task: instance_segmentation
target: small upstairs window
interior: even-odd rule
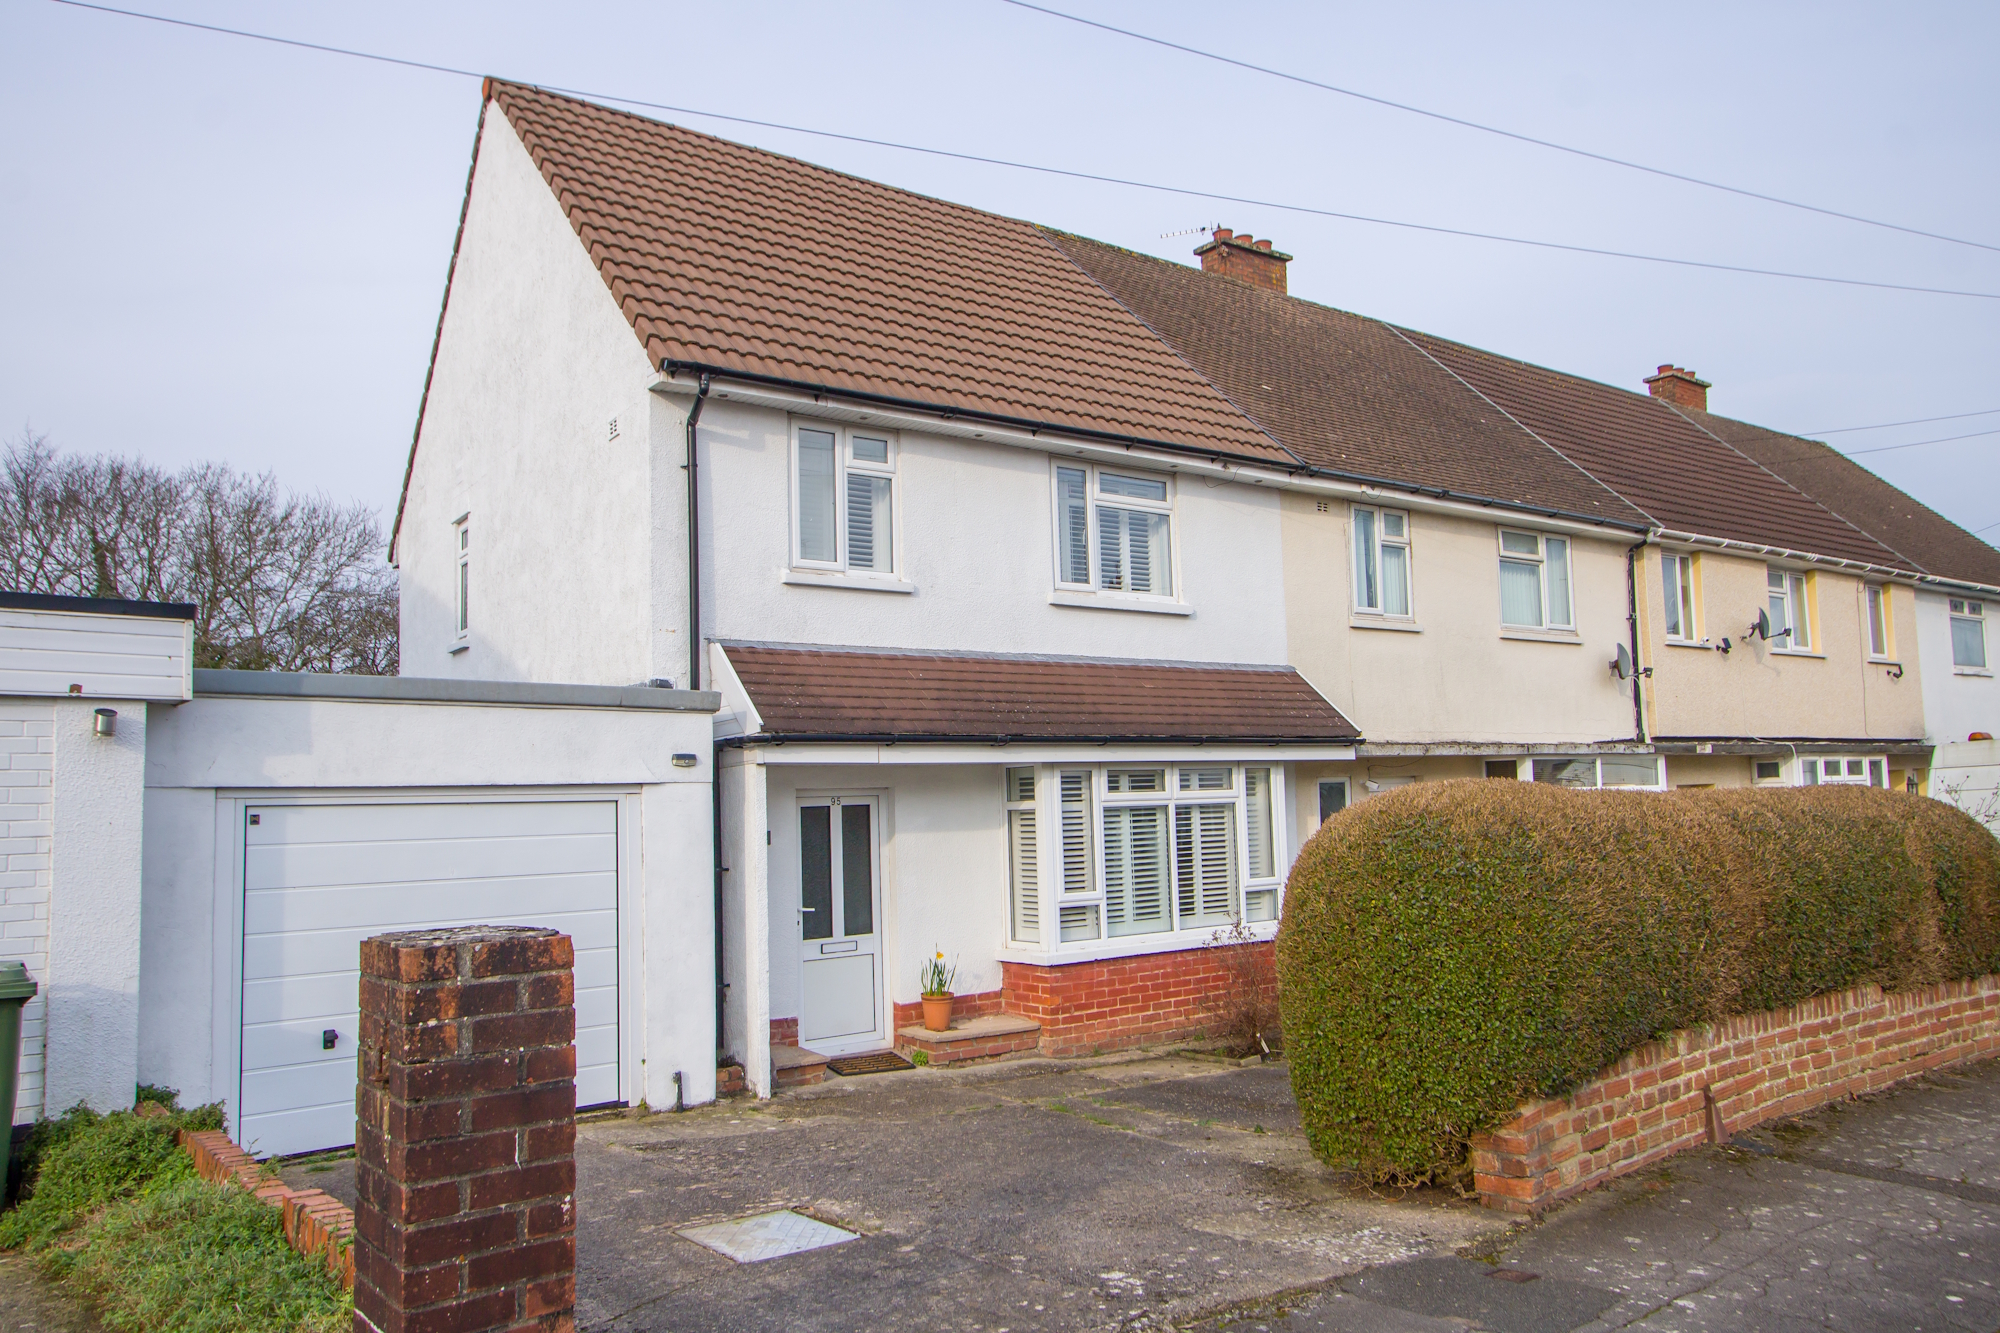
[[[1662,573],[1665,638],[1677,642],[1696,642],[1699,637],[1696,608],[1696,566],[1694,556],[1668,553],[1662,555]]]
[[[1163,597],[1173,596],[1171,544],[1171,485],[1168,478],[1083,465],[1058,464],[1055,468],[1057,584],[1082,589]]]
[[[799,424],[795,433],[794,498],[794,564],[799,566],[877,575],[895,572],[894,507],[895,443],[888,435],[826,425]]]
[[[469,514],[460,517],[452,526],[456,563],[454,603],[455,637],[462,641],[469,634]]]
[[[1574,630],[1569,544],[1566,538],[1529,532],[1500,530],[1500,567],[1501,617],[1504,628]]]
[[[1812,618],[1808,575],[1770,568],[1767,573],[1768,613],[1772,643],[1776,651],[1811,652],[1813,647]]]
[[[1985,636],[1984,603],[1977,600],[1951,598],[1948,603],[1954,668],[1985,670],[1988,666]]]
[[[1352,509],[1354,548],[1354,605],[1357,612],[1399,617],[1411,616],[1410,536],[1408,515],[1404,512],[1357,505]]]
[[[1867,622],[1868,654],[1871,659],[1886,661],[1895,658],[1891,590],[1887,585],[1868,584],[1865,588]]]

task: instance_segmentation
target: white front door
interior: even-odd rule
[[[801,972],[800,1046],[828,1056],[883,1049],[889,1045],[881,953],[879,800],[868,795],[802,799],[799,807]]]
[[[403,802],[251,805],[244,814],[241,1085],[232,1128],[240,1143],[259,1156],[337,1147],[354,1142],[359,942],[384,931],[486,923],[548,926],[569,934],[574,942],[578,1105],[619,1100],[617,805],[612,800],[544,800],[485,802]]]

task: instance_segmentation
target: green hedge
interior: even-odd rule
[[[1310,1143],[1323,1162],[1406,1183],[1460,1179],[1470,1137],[1507,1120],[1522,1099],[1562,1095],[1635,1046],[1667,1032],[1872,981],[1891,990],[2000,971],[2000,841],[1963,813],[1928,798],[1854,787],[1649,793],[1583,792],[1518,781],[1424,783],[1364,802],[1329,820],[1304,848],[1291,874],[1277,949],[1283,1023],[1294,1088]]]

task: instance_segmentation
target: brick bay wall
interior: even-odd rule
[[[1530,1213],[1692,1146],[1725,1140],[1731,1132],[1894,1084],[1934,1069],[2000,1055],[2000,974],[1890,994],[1869,983],[1781,1009],[1737,1016],[1705,1028],[1679,1031],[1635,1049],[1568,1097],[1525,1103],[1512,1121],[1471,1141],[1476,1188],[1486,1205]]]
[[[1040,1052],[1054,1056],[1087,1055],[1165,1041],[1197,1039],[1227,1026],[1233,992],[1254,975],[1264,1003],[1275,1011],[1276,984],[1271,941],[1209,946],[1123,958],[1055,965],[1002,962],[1001,1010],[1041,1023]]]
[[[367,939],[361,945],[360,1020],[354,1263],[356,1333],[483,1333],[488,1329],[566,1333],[573,1328],[575,1244],[575,1020],[571,940],[557,931],[522,927],[471,927],[448,930],[401,932]]]

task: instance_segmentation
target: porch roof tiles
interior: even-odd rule
[[[1347,744],[1359,739],[1359,730],[1289,666],[1193,664],[1016,655],[952,655],[909,651],[727,643],[722,648],[762,720],[762,737],[795,740],[1232,742]]]

